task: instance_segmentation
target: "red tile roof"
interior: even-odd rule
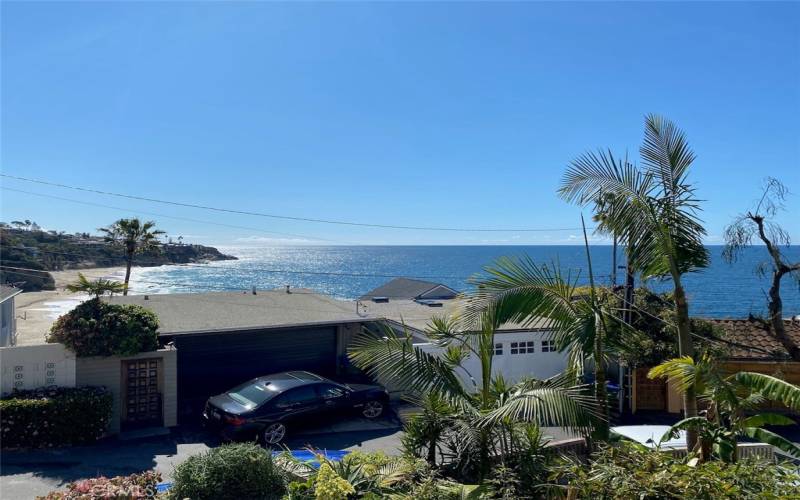
[[[774,336],[768,323],[762,319],[753,318],[749,319],[729,320],[709,320],[724,332],[724,339],[730,343],[728,347],[730,359],[781,360],[790,359],[789,353],[778,339]],[[784,320],[787,335],[798,345],[800,345],[800,321]]]

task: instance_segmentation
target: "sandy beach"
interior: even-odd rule
[[[15,298],[17,322],[17,345],[28,345],[44,343],[46,336],[55,320],[62,314],[68,311],[87,298],[85,295],[70,293],[64,289],[66,285],[77,280],[78,272],[82,273],[90,279],[105,278],[123,281],[125,270],[124,266],[103,268],[80,269],[51,272],[55,282],[56,290],[33,292],[24,292]],[[136,275],[136,267],[131,274]]]

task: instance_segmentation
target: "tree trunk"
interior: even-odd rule
[[[128,286],[130,278],[133,258],[133,254],[128,252],[126,260],[126,272],[124,280],[123,296],[127,296],[128,292]]]
[[[613,237],[612,252],[612,260],[611,283],[611,289],[613,290],[616,285],[617,279],[617,253],[618,243],[616,233]]]
[[[680,274],[673,273],[675,305],[677,320],[679,357],[688,356],[694,358],[694,348],[691,337],[690,324],[690,319],[688,309],[688,304],[685,293],[681,283]],[[694,387],[689,386],[683,394],[683,404],[686,418],[697,416],[697,402]],[[696,447],[698,439],[698,434],[696,430],[687,430],[687,449],[691,450]]]
[[[593,352],[594,362],[595,392],[595,396],[603,412],[603,420],[597,424],[597,439],[604,441],[608,440],[609,419],[610,420],[608,403],[607,402],[606,375],[604,363],[604,358],[602,334],[598,330],[595,334],[594,354]],[[604,327],[598,325],[600,330],[604,330]]]
[[[786,334],[782,308],[782,300],[780,294],[780,282],[784,274],[788,272],[787,267],[778,262],[778,266],[773,273],[772,283],[769,292],[769,298],[768,311],[771,326],[775,336],[789,353],[793,361],[800,361],[800,349],[790,337]]]

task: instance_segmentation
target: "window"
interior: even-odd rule
[[[511,354],[518,354],[535,353],[535,341],[528,341],[526,342],[512,342],[510,346],[510,350]]]
[[[282,395],[276,405],[281,408],[298,405],[304,405],[317,399],[317,395],[315,389],[312,385],[307,385],[292,389]]]
[[[227,394],[231,399],[248,408],[252,408],[260,405],[267,401],[276,395],[275,389],[260,381],[253,382],[249,381],[227,392]]]
[[[501,343],[495,343],[494,348],[494,355],[503,355],[503,344]]]
[[[332,385],[325,384],[318,386],[318,390],[320,397],[324,400],[336,399],[345,396],[345,391],[343,388]]]
[[[542,346],[541,351],[544,352],[556,352],[555,341],[553,340],[543,340],[542,342]]]

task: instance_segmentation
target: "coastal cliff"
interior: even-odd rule
[[[4,266],[0,270],[0,283],[14,283],[26,291],[53,290],[55,286],[54,278],[48,273],[28,271],[21,269],[49,271],[103,267],[121,266],[125,264],[124,252],[118,247],[111,245],[100,237],[92,236],[85,233],[74,234],[52,231],[22,230],[4,227],[0,229],[0,263]],[[200,263],[209,261],[236,260],[234,256],[224,254],[216,248],[197,244],[166,243],[153,250],[137,254],[134,262],[136,266],[156,266],[172,264]]]

